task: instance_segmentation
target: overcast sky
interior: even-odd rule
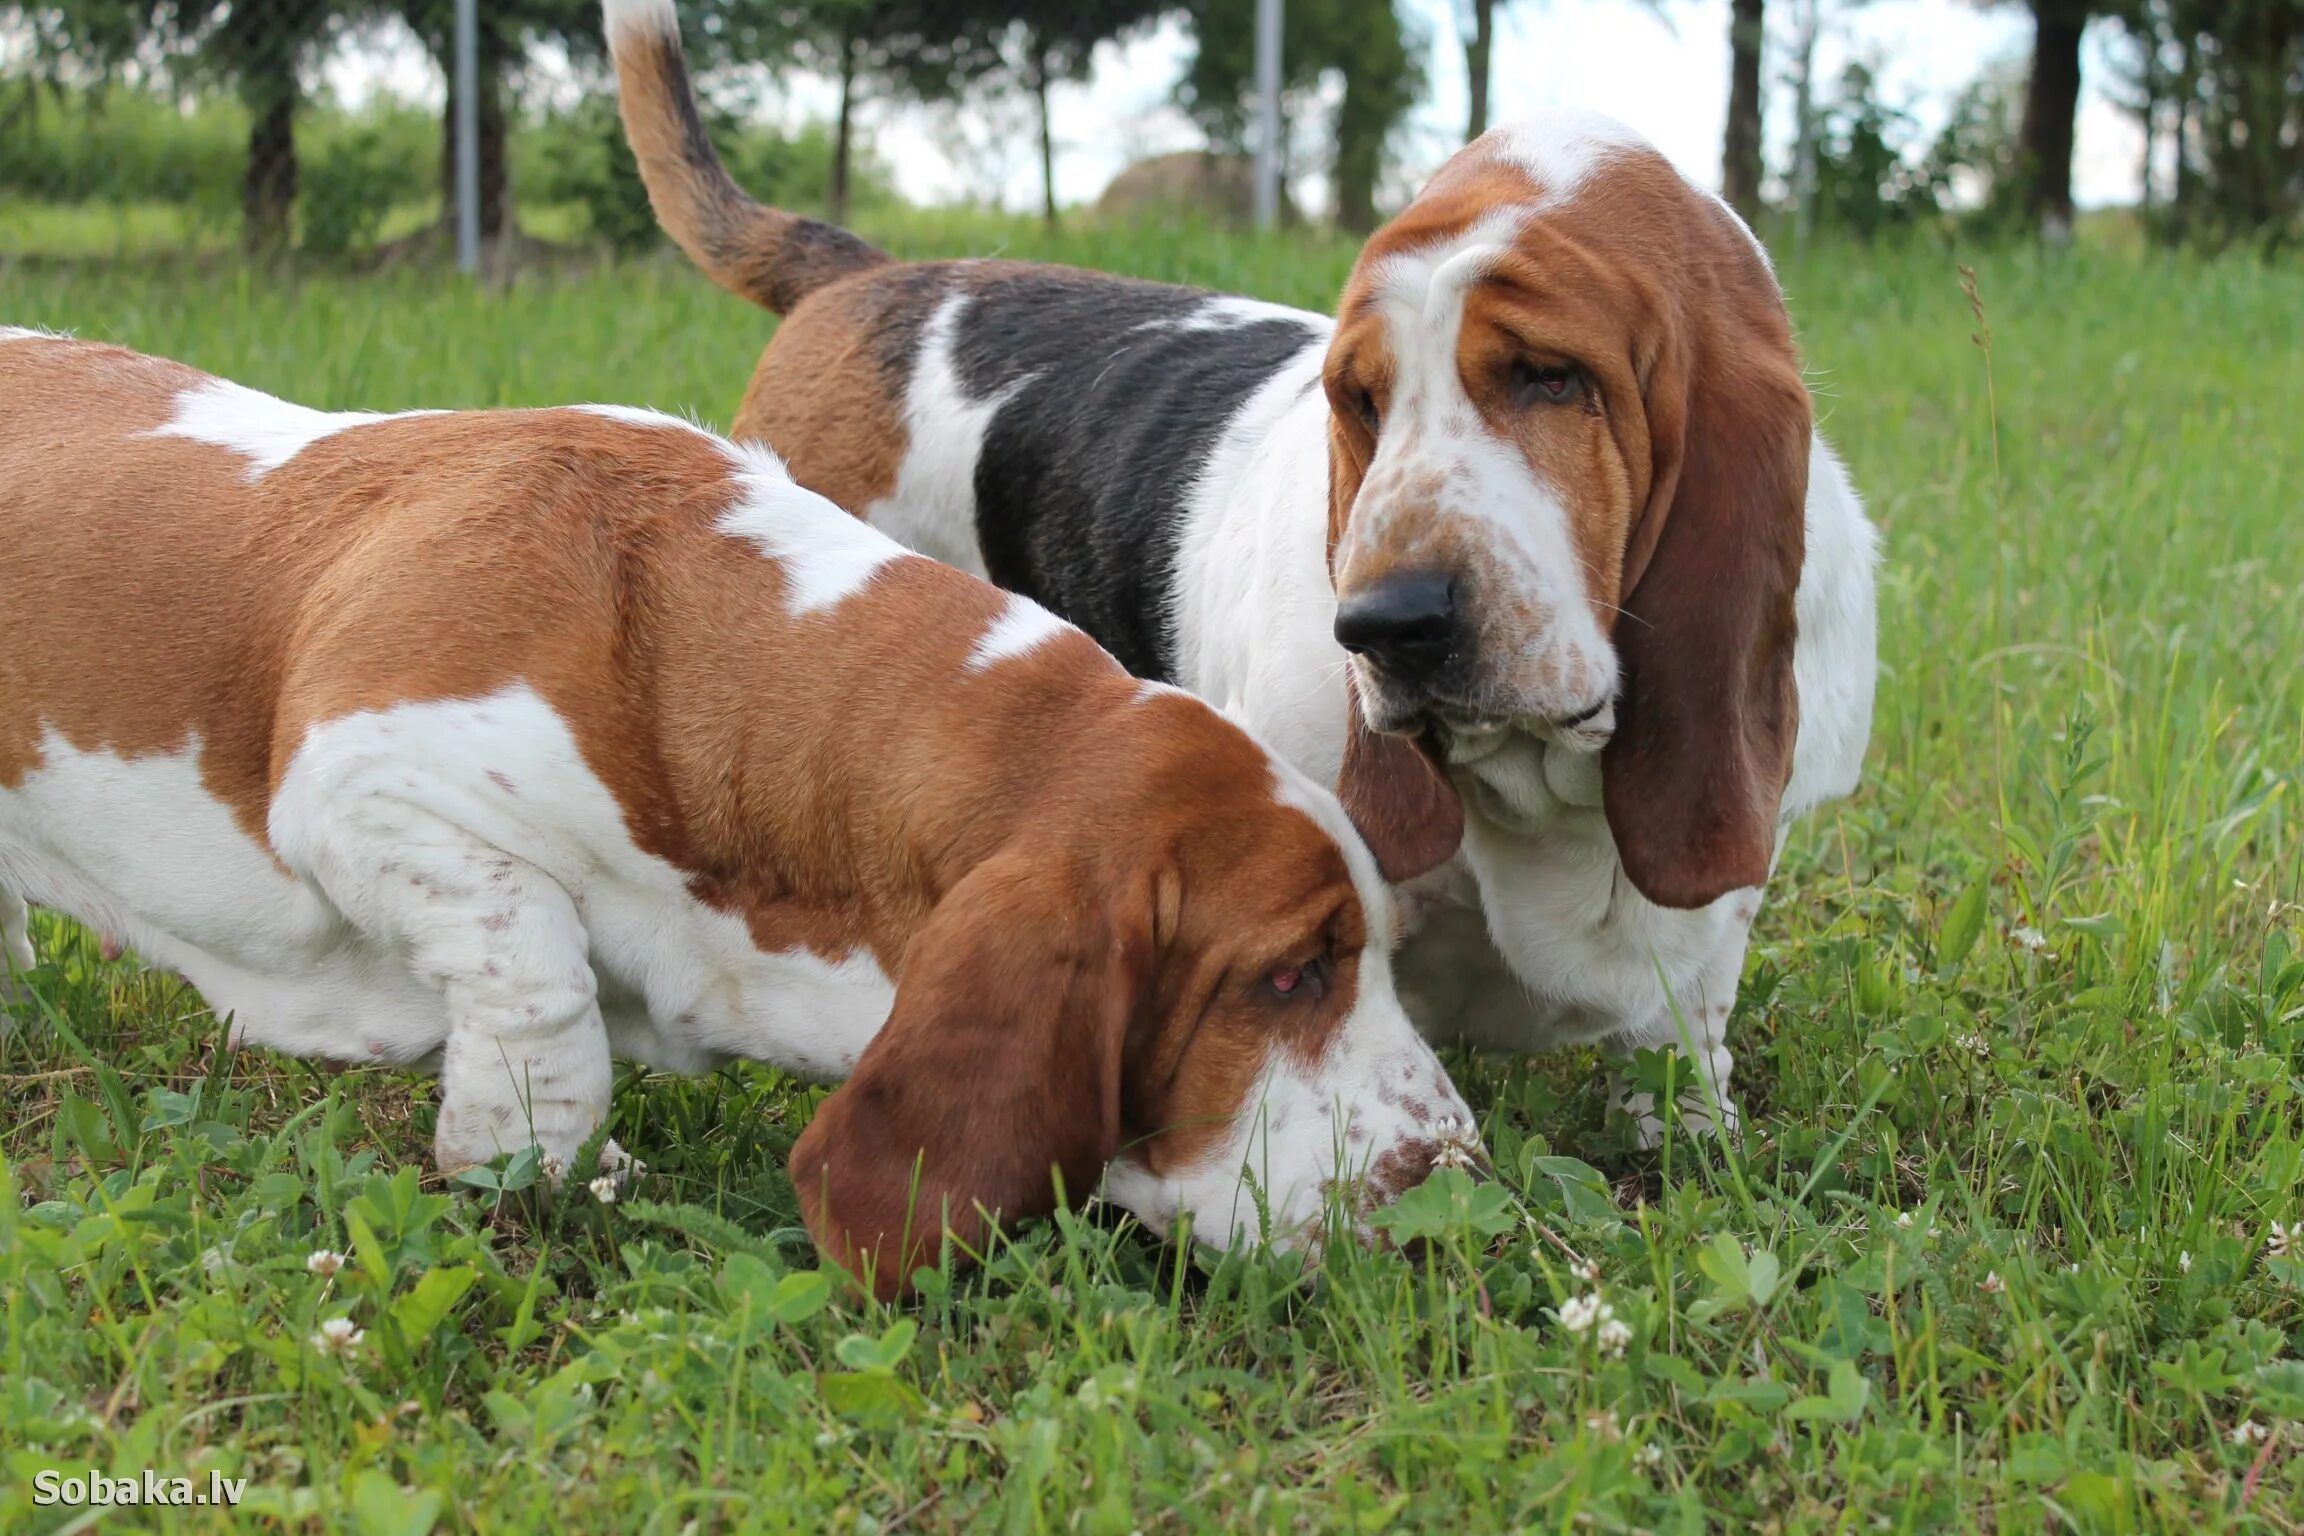
[[[1650,137],[1689,174],[1716,187],[1728,76],[1725,0],[1663,0],[1657,9],[1629,0],[1511,0],[1499,7],[1491,111],[1496,119],[1555,104],[1592,108],[1622,119]],[[2030,44],[2030,14],[2021,4],[1985,9],[1957,0],[1875,0],[1830,8],[1819,56],[1819,80],[1834,83],[1851,58],[1873,66],[1887,101],[1912,113],[1932,136],[1958,90],[1987,67],[2021,70]],[[1172,26],[1099,56],[1093,81],[1054,93],[1059,195],[1065,203],[1092,201],[1118,169],[1141,154],[1195,147],[1199,139],[1170,100],[1191,44],[1181,28]],[[1038,171],[1029,118],[978,105],[956,111],[886,108],[873,112],[874,144],[908,197],[926,201],[994,197],[1020,209],[1038,201]],[[2142,140],[2132,119],[2106,97],[2115,34],[2100,23],[2089,34],[2075,169],[2075,195],[2084,206],[2135,199]],[[1424,30],[1430,91],[1400,145],[1412,178],[1430,169],[1458,143],[1467,108],[1457,7],[1448,0],[1403,0],[1404,10]],[[1770,102],[1771,165],[1782,167],[1790,117],[1788,96],[1779,90]],[[794,113],[823,115],[833,98],[825,82],[798,82],[793,92]],[[1772,83],[1782,80],[1790,50],[1773,46],[1767,64]]]
[[[1511,0],[1499,8],[1490,114],[1499,118],[1547,106],[1585,106],[1629,122],[1704,184],[1718,185],[1721,125],[1728,109],[1728,5],[1722,0],[1661,0],[1661,10],[1630,0]],[[2033,37],[2030,16],[2020,4],[1983,10],[1959,0],[1873,0],[1870,5],[1831,8],[1818,58],[1818,79],[1836,84],[1848,59],[1871,63],[1888,102],[1915,115],[1928,137],[1942,124],[1955,93],[1989,66],[2021,70]],[[1092,82],[1055,91],[1059,197],[1066,203],[1087,203],[1137,154],[1196,147],[1199,138],[1169,100],[1192,43],[1172,26],[1100,54]],[[921,200],[994,195],[1015,208],[1037,204],[1039,177],[1028,117],[993,123],[998,108],[928,111],[876,112],[873,137],[905,195]],[[2074,181],[2083,206],[2135,200],[2142,143],[2135,123],[2106,97],[2111,31],[2100,23],[2090,34]],[[1402,0],[1425,34],[1429,93],[1400,144],[1408,174],[1422,176],[1458,143],[1466,116],[1463,52],[1453,0]],[[1791,98],[1781,89],[1768,104],[1773,167],[1786,165]],[[830,90],[807,82],[796,93],[799,111],[825,112]],[[1791,48],[1775,45],[1766,63],[1772,83],[1781,82]]]
[[[1728,73],[1726,0],[1508,0],[1498,7],[1491,113],[1497,119],[1551,105],[1579,106],[1611,114],[1643,132],[1691,176],[1716,188]],[[1923,142],[1939,128],[1957,91],[1988,68],[2021,73],[2030,42],[2030,13],[2019,3],[1987,8],[1958,0],[1843,0],[1828,6],[1817,75],[1829,87],[1852,58],[1873,66],[1887,102],[1914,115]],[[1199,137],[1171,100],[1191,44],[1174,24],[1099,54],[1090,82],[1056,87],[1053,99],[1061,202],[1092,202],[1120,167],[1144,155],[1199,146]],[[919,202],[998,201],[1018,210],[1038,206],[1039,172],[1031,110],[1021,101],[975,101],[953,109],[868,103],[862,115],[866,139],[908,198]],[[1399,0],[1424,36],[1430,93],[1400,137],[1400,185],[1410,189],[1459,143],[1467,106],[1457,0]],[[2117,33],[2100,21],[2089,31],[2075,168],[2075,193],[2082,206],[2131,201],[2137,195],[2141,141],[2136,125],[2106,95]],[[327,74],[355,98],[376,85],[438,101],[438,79],[411,37],[391,47],[333,61]],[[1773,35],[1768,56],[1770,163],[1779,172],[1789,159],[1788,44]],[[786,123],[831,117],[835,98],[831,81],[786,73],[771,96]],[[1306,203],[1322,207],[1325,191],[1315,178]]]

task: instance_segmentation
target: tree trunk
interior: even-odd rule
[[[508,177],[508,123],[501,83],[501,55],[484,33],[478,59],[479,112],[477,126],[480,236],[484,244],[495,243],[511,225]],[[458,112],[452,51],[441,63],[449,82],[441,145],[441,227],[453,241],[457,217],[456,129]]]
[[[858,59],[863,39],[851,36],[843,42],[839,78],[839,93],[829,194],[829,217],[833,223],[847,224],[851,193],[851,149],[854,95]]]
[[[2146,34],[2141,49],[2141,68],[2138,82],[2142,99],[2139,111],[2142,142],[2139,170],[2139,212],[2147,230],[2151,227],[2155,188],[2155,168],[2164,110],[2166,88],[2158,57],[2156,35]]]
[[[2172,126],[2174,160],[2173,173],[2163,226],[2165,244],[2180,245],[2187,237],[2196,198],[2194,147],[2194,116],[2199,90],[2199,76],[2190,37],[2181,38],[2174,72]]]
[[[1472,0],[1473,30],[1465,45],[1470,107],[1466,137],[1468,142],[1481,136],[1488,127],[1490,108],[1491,66],[1496,0]]]
[[[1731,41],[1731,83],[1723,143],[1722,197],[1749,223],[1756,224],[1761,213],[1762,149],[1762,55],[1765,31],[1764,0],[1732,0]]]
[[[2036,21],[2036,39],[2019,136],[2027,188],[2026,214],[2038,235],[2053,243],[2062,244],[2070,238],[2073,215],[2071,171],[2081,74],[2081,43],[2087,19],[2086,6],[2073,0],[2030,0]]]
[[[1056,188],[1054,181],[1055,156],[1049,95],[1050,89],[1050,70],[1048,54],[1035,38],[1033,48],[1032,89],[1037,103],[1040,159],[1043,182],[1043,214],[1045,226],[1053,231],[1059,223]]]
[[[1794,139],[1790,189],[1793,208],[1793,234],[1796,246],[1804,250],[1813,233],[1817,188],[1815,78],[1815,59],[1821,19],[1820,0],[1800,0],[1794,75]]]
[[[2266,255],[2281,245],[2282,228],[2296,206],[2294,190],[2304,166],[2299,123],[2291,120],[2296,63],[2297,19],[2293,8],[2262,3],[2234,23],[2228,39],[2228,91],[2232,121],[2222,134],[2228,155],[2220,211],[2240,232],[2263,238]]]
[[[1341,229],[1356,236],[1371,233],[1376,228],[1375,193],[1380,170],[1385,129],[1382,121],[1374,121],[1365,101],[1366,89],[1348,73],[1337,115],[1335,131],[1336,145],[1334,179],[1336,222]]]
[[[297,92],[293,79],[250,82],[252,116],[243,189],[243,245],[251,255],[268,259],[284,253],[290,243],[293,210],[298,188],[298,165],[293,132]]]

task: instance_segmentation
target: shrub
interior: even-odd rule
[[[581,206],[592,235],[621,252],[646,249],[662,238],[612,96],[597,93],[532,122],[517,137],[513,147],[515,180],[527,200]],[[707,108],[707,123],[733,178],[752,195],[785,208],[817,212],[827,207],[832,149],[829,130],[813,123],[789,135],[770,127],[740,123],[732,114]],[[852,168],[852,211],[886,206],[896,201],[886,170],[858,146]]]
[[[308,136],[313,142],[301,174],[299,201],[303,248],[316,255],[337,256],[373,245],[394,205],[419,197],[437,185],[433,161],[438,131],[431,116],[394,104],[355,119],[339,120]]]

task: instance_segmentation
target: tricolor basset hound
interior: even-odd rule
[[[1725,1030],[1758,900],[1789,820],[1855,786],[1869,731],[1875,669],[1874,536],[1842,466],[1816,433],[1786,312],[1767,257],[1742,222],[1626,128],[1587,114],[1552,114],[1491,132],[1456,155],[1360,255],[1334,319],[1261,302],[1006,260],[900,264],[844,230],[759,205],[731,183],[700,126],[669,0],[608,0],[605,10],[628,134],[662,224],[710,277],[786,318],[764,354],[733,431],[783,453],[795,477],[917,549],[1033,596],[1100,639],[1129,668],[1216,701],[1341,796],[1410,908],[1401,993],[1427,1035],[1516,1051],[1596,1039],[1616,1053],[1678,1046],[1693,1055],[1704,1107],[1730,1112]]]
[[[451,1168],[532,1144],[565,1161],[609,1114],[612,1053],[688,1073],[742,1057],[846,1084],[821,1106],[791,1155],[803,1215],[822,1248],[892,1296],[950,1229],[974,1248],[986,1210],[1021,1218],[1098,1188],[1161,1231],[1187,1216],[1201,1241],[1314,1238],[1331,1189],[1379,1202],[1477,1149],[1469,1113],[1393,992],[1390,892],[1332,794],[1191,695],[1140,681],[1043,607],[912,553],[790,481],[774,457],[667,417],[617,407],[386,416],[318,413],[130,351],[15,331],[0,334],[0,973],[30,970],[26,901],[62,910],[185,975],[243,1043],[319,1058],[439,1065],[438,1162]]]

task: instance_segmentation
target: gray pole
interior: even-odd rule
[[[480,204],[478,126],[477,0],[455,0],[454,20],[456,223],[457,265],[464,271],[477,273],[480,265]]]
[[[1259,125],[1254,178],[1254,217],[1257,227],[1268,230],[1277,224],[1280,202],[1282,0],[1257,0],[1255,27],[1255,69]]]

